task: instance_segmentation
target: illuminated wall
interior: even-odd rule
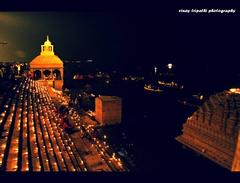
[[[111,124],[120,123],[122,119],[122,102],[121,98],[114,96],[100,96],[95,99],[95,104],[96,120],[102,124],[103,125],[107,124]]]

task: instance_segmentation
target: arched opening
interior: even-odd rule
[[[43,72],[45,80],[46,79],[51,79],[51,71],[50,70],[46,70],[44,71]]]
[[[61,80],[61,72],[57,69],[56,68],[53,72],[53,76],[55,80]]]
[[[39,70],[35,70],[34,73],[34,80],[37,80],[41,79],[41,71]]]

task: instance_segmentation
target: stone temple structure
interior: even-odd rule
[[[175,139],[184,145],[206,157],[231,171],[240,171],[240,89],[234,89],[236,88],[210,96],[209,98],[202,106],[189,117],[183,126],[183,134],[177,137]]]
[[[47,39],[41,47],[41,53],[30,62],[30,71],[32,75],[34,80],[39,80],[47,85],[49,85],[55,88],[55,89],[62,90],[63,84],[63,70],[64,68],[63,63],[59,57],[55,55],[53,46],[49,40],[49,38],[47,35]]]

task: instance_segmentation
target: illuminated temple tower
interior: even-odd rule
[[[45,83],[47,85],[53,86],[55,89],[62,90],[63,84],[63,72],[64,66],[63,68],[63,63],[59,57],[54,54],[54,47],[49,40],[49,38],[47,35],[47,39],[41,47],[41,53],[30,62],[30,71],[33,75],[33,79],[38,80]]]
[[[190,117],[187,120],[183,126],[183,134],[177,137],[176,139],[183,144],[206,157],[222,166],[232,171],[240,171],[240,89],[231,89],[228,91],[226,91],[210,96],[208,100]]]

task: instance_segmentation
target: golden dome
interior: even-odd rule
[[[41,53],[30,62],[30,67],[31,69],[38,68],[63,68],[63,63],[59,57],[54,54],[53,46],[49,40],[49,38],[47,35],[47,39],[44,43],[44,45],[41,45]]]
[[[56,68],[61,68],[63,67],[63,63],[59,57],[55,55],[40,55],[36,57],[30,62],[30,68],[53,68],[58,67]]]

